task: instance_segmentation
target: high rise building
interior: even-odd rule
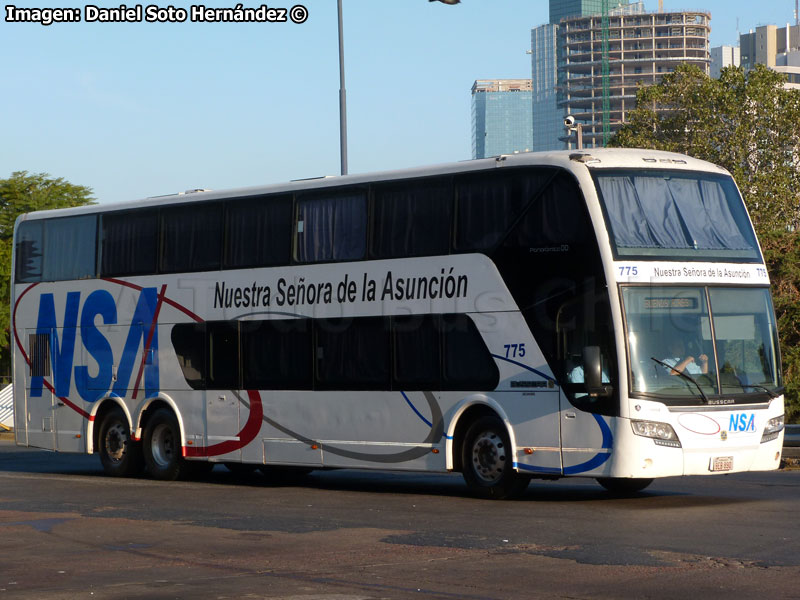
[[[591,16],[602,12],[602,4],[603,0],[549,0],[549,23],[555,25],[559,24],[562,19],[573,17]],[[610,12],[614,12],[627,6],[630,4],[630,0],[608,0]],[[643,4],[641,1],[635,4]]]
[[[472,158],[480,158],[530,151],[532,147],[531,79],[494,79],[492,80],[476,80],[472,87]]]
[[[583,17],[600,14],[602,10],[602,0],[549,0],[549,23],[532,29],[531,42],[533,92],[532,106],[533,110],[533,149],[538,150],[552,150],[565,148],[565,142],[561,139],[565,133],[563,121],[566,114],[558,99],[558,71],[560,47],[558,41],[559,23],[566,18]],[[642,1],[620,0],[609,0],[610,14],[636,14],[644,12],[644,5]]]
[[[756,64],[763,64],[771,69],[786,75],[788,79],[786,87],[792,89],[800,89],[800,26],[787,24],[783,29],[773,25],[767,25],[759,27],[754,31],[740,35],[741,65],[746,69],[753,69]]]
[[[558,105],[557,82],[557,64],[558,25],[546,24],[533,29],[531,33],[532,63],[532,115],[533,131],[532,146],[535,151],[562,149],[565,145],[558,139],[564,134],[563,111]]]
[[[741,62],[740,48],[732,46],[718,46],[710,49],[710,56],[711,60],[710,69],[710,77],[717,79],[720,77],[722,69],[731,66],[740,66]]]
[[[608,56],[609,128],[612,136],[625,121],[627,113],[635,107],[637,86],[641,84],[650,85],[658,83],[664,75],[673,71],[678,64],[685,63],[695,64],[705,72],[709,72],[710,58],[709,47],[710,13],[700,11],[638,14],[611,16],[608,23],[609,52]],[[602,146],[603,142],[604,93],[603,58],[603,19],[599,16],[564,19],[559,26],[559,106],[583,125],[583,139],[586,147]]]

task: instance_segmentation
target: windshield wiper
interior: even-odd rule
[[[696,386],[699,393],[705,404],[709,404],[709,400],[696,380],[685,373],[677,370],[672,366],[654,357],[651,357],[651,361],[652,360],[668,369],[668,372],[674,372],[678,376],[683,378],[689,381]]]
[[[736,377],[736,383],[738,383],[743,390],[746,388],[752,388],[764,391],[766,393],[770,396],[771,399],[775,399],[779,397],[779,395],[764,386],[756,384],[745,384],[740,381]]]

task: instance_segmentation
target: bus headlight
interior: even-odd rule
[[[644,437],[652,438],[655,444],[670,447],[680,448],[681,444],[676,433],[671,425],[662,422],[642,421],[631,421],[634,434]]]
[[[778,438],[781,431],[784,429],[785,415],[781,415],[781,416],[770,419],[765,426],[762,436],[761,443],[769,442]]]

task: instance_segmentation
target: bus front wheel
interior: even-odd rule
[[[171,410],[160,408],[148,420],[144,430],[143,441],[145,463],[151,476],[160,480],[175,480],[186,474],[189,470],[181,455],[181,443],[180,432],[177,420]]]
[[[484,416],[472,423],[465,434],[462,450],[462,475],[471,491],[481,497],[495,499],[509,499],[521,495],[527,488],[530,478],[516,472],[513,468],[513,451],[507,431],[502,421],[497,416]]]
[[[117,477],[129,477],[139,475],[142,471],[144,466],[141,445],[132,440],[130,429],[125,413],[120,408],[115,407],[103,418],[98,437],[98,450],[102,466],[106,474]]]

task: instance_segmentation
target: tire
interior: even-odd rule
[[[107,475],[117,477],[133,477],[141,474],[144,467],[141,444],[132,440],[130,429],[126,415],[121,408],[115,407],[105,415],[101,423],[98,438],[98,451],[103,469]]]
[[[471,492],[480,497],[491,499],[511,499],[519,496],[526,490],[531,478],[520,474],[513,469],[513,451],[507,431],[502,421],[497,416],[485,416],[476,420],[467,430],[462,447],[462,474],[467,485]]]
[[[636,478],[598,478],[597,482],[611,493],[619,495],[633,495],[643,490],[651,484],[654,479]]]
[[[189,475],[191,470],[187,462],[181,456],[180,431],[176,417],[170,409],[160,408],[148,420],[144,431],[143,440],[144,459],[148,471],[153,478],[166,481],[172,481]]]

